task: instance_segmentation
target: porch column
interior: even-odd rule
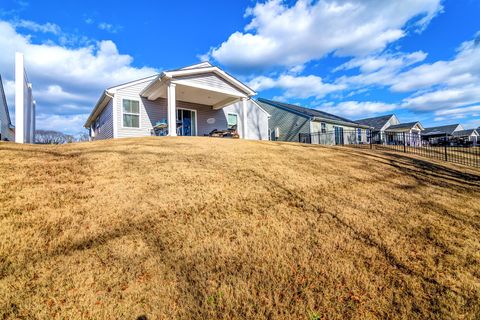
[[[247,134],[247,98],[242,98],[242,115],[243,113],[242,122],[242,138],[246,140]]]
[[[176,127],[176,88],[175,90],[176,84],[172,83],[169,83],[167,89],[167,105],[168,103],[167,109],[168,131],[168,135],[171,136],[177,136]]]

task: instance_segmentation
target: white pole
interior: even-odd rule
[[[36,114],[36,101],[33,101],[32,105],[31,118],[31,133],[30,137],[31,143],[35,143],[35,138],[36,122],[35,118]]]
[[[15,142],[20,143],[25,143],[24,128],[24,58],[22,53],[17,52],[15,56]]]
[[[248,129],[247,122],[247,100],[246,98],[242,98],[242,115],[243,113],[242,122],[242,138],[245,139],[247,138],[247,127]]]
[[[171,136],[177,136],[176,127],[176,88],[175,90],[176,85],[172,83],[169,83],[167,90],[167,100],[168,108],[167,112],[168,122],[168,135]]]

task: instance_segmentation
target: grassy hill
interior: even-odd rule
[[[480,171],[395,154],[338,148],[282,143],[194,138],[144,138],[56,146],[0,145],[0,318],[85,319],[136,319],[142,315],[150,319],[276,319],[455,318],[480,319]]]

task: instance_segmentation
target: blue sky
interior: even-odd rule
[[[104,88],[153,74],[166,69],[176,68],[208,60],[233,74],[258,91],[258,96],[296,103],[356,119],[395,112],[402,122],[418,120],[427,126],[461,122],[465,127],[480,127],[480,0],[400,0],[396,1],[364,0],[272,1],[176,1],[172,2],[64,1],[61,6],[55,1],[4,0],[0,4],[0,68],[10,107],[13,112],[13,87],[14,51],[25,52],[27,71],[32,82],[37,103],[37,127],[73,133],[81,132],[84,121]]]

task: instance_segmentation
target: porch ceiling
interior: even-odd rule
[[[176,93],[176,100],[193,103],[211,106],[215,109],[220,109],[241,99],[242,96],[219,90],[215,88],[208,89],[177,83],[173,81],[176,85],[175,89]],[[150,100],[155,100],[159,98],[163,98],[167,99],[167,82],[159,81],[146,92],[141,95]]]

